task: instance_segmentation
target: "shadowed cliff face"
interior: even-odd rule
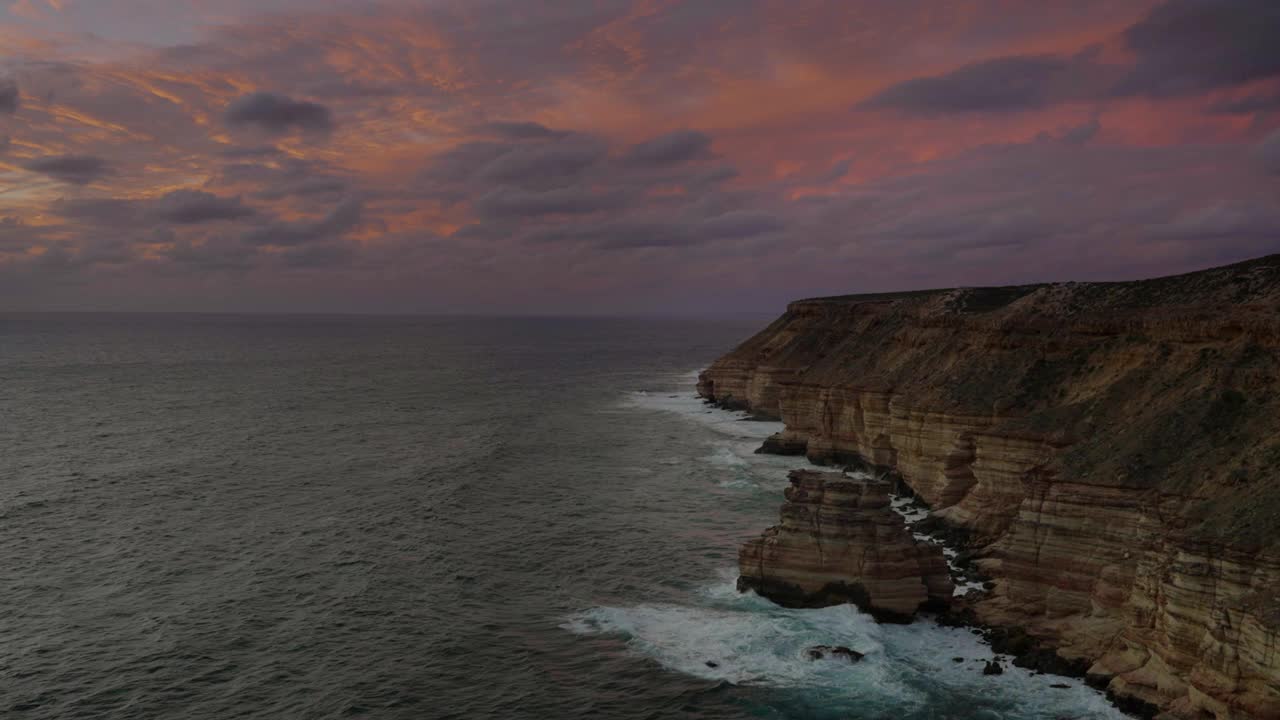
[[[751,589],[783,605],[816,607],[852,602],[882,621],[908,621],[923,604],[945,608],[955,589],[942,550],[938,545],[917,541],[890,506],[891,483],[863,478],[849,478],[837,473],[792,470],[780,523],[741,547],[739,590]]]
[[[1280,718],[1280,255],[1249,262],[1181,276],[1128,283],[1076,283],[826,298],[793,302],[782,317],[705,370],[698,385],[703,396],[784,420],[787,429],[766,443],[770,450],[805,454],[815,462],[864,462],[894,470],[950,526],[963,531],[995,589],[973,607],[981,622],[1022,627],[1069,659],[1090,664],[1089,672],[1118,695],[1159,707],[1177,717]]]

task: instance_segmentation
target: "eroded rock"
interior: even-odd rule
[[[922,606],[946,607],[954,588],[940,547],[916,541],[899,516],[890,509],[890,483],[846,477],[838,473],[798,470],[790,472],[780,523],[742,546],[739,553],[739,590],[752,590],[782,605],[792,607],[815,607],[851,602],[881,620],[908,622]]]

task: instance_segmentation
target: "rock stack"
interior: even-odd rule
[[[816,607],[851,602],[880,620],[906,622],[922,607],[944,608],[952,596],[953,586],[941,548],[915,540],[900,516],[890,509],[890,482],[846,477],[840,473],[797,470],[791,472],[780,523],[742,546],[739,553],[739,590],[752,590],[786,607]]]

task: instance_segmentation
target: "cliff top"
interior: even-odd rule
[[[883,293],[855,294],[801,299],[789,304],[788,309],[810,304],[828,304],[851,305],[946,297],[948,310],[961,313],[986,313],[1004,308],[1031,295],[1056,297],[1069,300],[1075,310],[1092,309],[1132,310],[1155,307],[1215,303],[1242,304],[1280,300],[1280,253],[1233,264],[1169,276],[1130,281],[1092,282],[1064,282],[1006,286],[943,288]]]

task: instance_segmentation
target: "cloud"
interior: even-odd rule
[[[332,238],[339,236],[359,225],[363,212],[363,202],[357,198],[349,198],[340,203],[321,219],[313,221],[291,222],[275,221],[252,229],[243,235],[242,240],[248,246],[266,246],[289,247]]]
[[[258,250],[250,245],[213,238],[206,238],[201,242],[197,243],[187,239],[181,240],[171,246],[166,252],[166,256],[175,263],[198,272],[222,272],[247,270],[253,266],[253,260]]]
[[[18,110],[20,103],[20,93],[16,82],[11,79],[0,78],[0,114],[13,114]]]
[[[316,176],[286,181],[264,190],[253,193],[252,197],[261,200],[276,200],[286,197],[299,197],[325,195],[345,194],[349,188],[348,183],[342,179],[322,176]]]
[[[889,3],[800,0],[792,4],[711,0],[638,9],[630,0],[571,3],[531,16],[518,0],[366,3],[359,11],[305,12],[301,0],[265,0],[274,13],[243,20],[230,8],[218,28],[202,28],[198,47],[77,53],[67,44],[22,51],[20,109],[0,121],[13,143],[1,158],[11,170],[33,162],[50,169],[0,198],[0,300],[47,306],[167,305],[211,309],[306,309],[526,311],[772,308],[795,296],[894,288],[1150,274],[1227,260],[1262,248],[1280,162],[1274,140],[1277,79],[1253,60],[1268,51],[1241,27],[1241,42],[1204,41],[1214,54],[1197,57],[1199,34],[1162,23],[1157,1]],[[14,278],[37,269],[36,257],[67,279],[60,295],[33,282],[15,292]],[[103,158],[102,174],[56,163],[58,156]],[[1159,81],[1160,67],[1191,78],[1188,92]],[[1257,5],[1224,2],[1204,10],[1213,17]],[[1191,68],[1171,47],[1191,47]]]
[[[108,173],[107,163],[101,157],[90,155],[62,155],[39,158],[27,162],[22,166],[30,171],[46,175],[58,181],[76,185],[86,185]]]
[[[1059,142],[1069,145],[1079,145],[1087,143],[1095,137],[1102,129],[1100,118],[1096,115],[1088,121],[1079,125],[1066,128],[1055,134],[1048,132],[1042,132],[1037,135],[1037,141]]]
[[[254,209],[244,205],[238,197],[222,197],[202,191],[184,190],[176,190],[167,194],[156,202],[154,210],[156,215],[163,220],[175,224],[185,225],[246,218],[255,214]]]
[[[708,156],[712,138],[702,132],[683,130],[668,133],[633,146],[625,156],[627,162],[634,165],[649,166],[659,166],[680,164]]]
[[[260,145],[262,146],[239,147],[233,147],[225,149],[220,152],[221,156],[232,159],[259,158],[275,157],[281,155],[282,151],[274,145]]]
[[[1256,157],[1266,171],[1273,174],[1280,175],[1280,128],[1271,133],[1260,142],[1255,151]]]
[[[941,75],[914,78],[890,86],[859,104],[861,109],[889,109],[924,115],[975,112],[1010,112],[1036,110],[1067,102],[1131,96],[1167,97],[1188,95],[1280,76],[1280,4],[1269,0],[1168,0],[1122,31],[1119,39],[1136,57],[1129,69],[1097,63],[1095,48],[1087,48],[1073,55],[1011,55],[972,63]],[[1270,96],[1257,96],[1218,104],[1213,112],[1239,113],[1276,107]]]
[[[1007,112],[1039,109],[1069,97],[1076,82],[1072,75],[1078,73],[1084,60],[1042,55],[1038,56],[1011,56],[974,63],[942,75],[911,79],[888,87],[860,104],[862,109],[890,109],[919,114],[939,114],[959,112]]]
[[[65,219],[92,225],[112,226],[117,228],[137,222],[141,218],[142,203],[135,200],[115,198],[62,198],[51,206],[53,213]]]
[[[482,167],[478,174],[481,179],[493,182],[523,184],[568,179],[575,177],[604,158],[607,148],[603,142],[590,137],[576,135],[559,139],[554,142],[510,147]]]
[[[560,188],[547,191],[532,191],[503,186],[490,192],[478,199],[476,209],[483,218],[491,220],[502,220],[549,215],[581,215],[621,207],[623,198],[617,193],[598,193],[576,187]]]
[[[355,252],[349,244],[338,242],[328,242],[319,244],[310,244],[299,247],[290,248],[280,257],[286,267],[302,269],[325,268],[348,265],[355,258]]]
[[[477,127],[477,131],[482,134],[517,140],[558,138],[568,134],[564,131],[554,130],[534,122],[508,121],[497,121],[483,124]]]
[[[1270,0],[1167,0],[1122,33],[1125,43],[1137,56],[1136,64],[1115,91],[1120,95],[1144,95],[1158,97],[1186,95],[1222,87],[1234,86],[1280,74],[1280,4]]]
[[[731,238],[744,238],[780,230],[785,226],[773,213],[743,210],[731,212],[707,219],[698,224],[696,234],[708,239]]]
[[[265,92],[256,92],[236,99],[226,109],[224,118],[228,125],[235,126],[254,125],[268,132],[277,134],[296,130],[327,132],[333,128],[332,113],[326,106],[306,101],[295,100],[283,95]]]
[[[1268,239],[1280,245],[1280,208],[1256,204],[1250,205],[1222,202],[1181,215],[1170,222],[1153,225],[1149,236],[1155,239],[1174,239],[1204,242],[1213,241],[1240,241],[1255,238]]]
[[[1270,93],[1257,93],[1238,98],[1218,101],[1209,107],[1209,112],[1221,114],[1250,114],[1262,112],[1280,111],[1280,91]]]

